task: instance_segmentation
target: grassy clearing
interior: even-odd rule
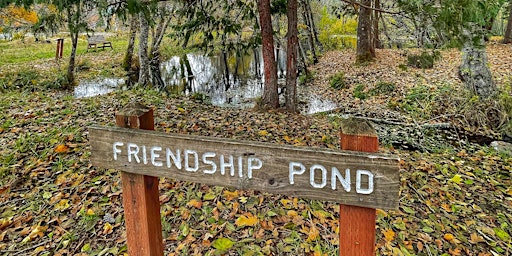
[[[3,56],[0,59],[0,67],[9,64],[22,64],[35,61],[38,61],[42,59],[54,59],[56,51],[56,40],[58,36],[50,39],[52,43],[40,42],[35,42],[32,38],[28,38],[22,41],[21,40],[5,41],[0,41],[0,54]],[[104,50],[98,50],[90,52],[89,54],[97,54],[102,51],[112,51],[115,53],[123,53],[128,45],[128,36],[122,35],[118,36],[107,36],[106,39],[112,42],[114,50],[108,48]],[[85,34],[79,38],[77,52],[78,55],[86,54],[87,46],[87,40]],[[64,42],[63,56],[66,57],[71,54],[71,39],[66,35],[62,35]]]

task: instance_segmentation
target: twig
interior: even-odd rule
[[[340,0],[342,1],[349,4],[353,5],[357,5],[363,7],[363,8],[372,10],[382,12],[380,13],[396,14],[400,14],[403,12],[396,12],[385,10],[380,8],[376,8],[369,6],[363,4],[359,2],[348,0]]]
[[[424,202],[425,200],[425,199],[412,185],[408,183],[409,184],[407,184],[409,188],[411,188]],[[435,213],[434,209],[432,209],[428,204],[424,204],[432,211],[430,212]]]
[[[28,248],[26,248],[20,251],[7,251],[10,252],[14,252],[13,256],[14,255],[24,255],[24,252],[32,250],[47,243],[47,241],[45,241]]]

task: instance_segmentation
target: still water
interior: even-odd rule
[[[236,53],[222,53],[212,56],[201,54],[188,54],[181,56],[175,56],[161,64],[161,74],[165,87],[160,89],[170,94],[182,94],[187,95],[200,94],[207,95],[211,103],[218,106],[241,108],[253,107],[255,99],[262,96],[264,76],[261,50],[251,50],[244,54]],[[299,108],[303,114],[310,114],[330,110],[336,108],[336,104],[320,97],[312,92],[310,87],[298,85],[298,92],[300,104]],[[115,86],[122,83],[123,79],[106,79],[101,81],[88,81],[80,83],[75,92],[75,97],[87,97],[109,92],[115,89]],[[284,51],[277,51],[278,82],[280,87],[284,87],[286,72],[286,57]]]

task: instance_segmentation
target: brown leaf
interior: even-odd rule
[[[482,236],[480,236],[474,232],[470,236],[470,242],[474,244],[481,242],[485,242],[485,241]]]

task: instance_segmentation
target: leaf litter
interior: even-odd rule
[[[8,92],[1,96],[0,162],[0,255],[123,255],[127,253],[119,171],[94,168],[91,164],[87,127],[91,125],[114,125],[114,113],[133,99],[139,99],[145,104],[155,108],[156,131],[208,136],[322,148],[338,148],[338,126],[326,115],[302,116],[279,111],[233,110],[199,103],[185,97],[165,97],[155,92],[132,89],[93,98],[75,99],[63,92],[36,92],[30,93]],[[484,146],[464,148],[450,148],[434,153],[401,150],[383,146],[382,151],[398,155],[401,159],[401,185],[399,209],[392,211],[377,210],[376,255],[506,255],[512,253],[512,186],[511,182],[512,158]],[[255,191],[242,191],[162,178],[159,183],[165,255],[338,255],[339,207],[333,203],[301,199]],[[360,109],[359,103],[369,104],[376,100],[362,102],[355,99],[352,103]],[[328,70],[339,70],[347,67],[333,66]],[[331,90],[323,86],[319,90]],[[435,73],[424,77],[435,77]]]

